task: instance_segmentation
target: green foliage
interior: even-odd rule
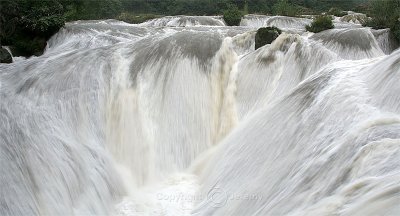
[[[249,10],[248,3],[249,2],[245,1],[244,9],[243,10],[243,14],[249,14]]]
[[[253,1],[248,1],[248,9],[249,13],[263,14],[267,14],[271,13],[271,9],[272,5],[270,0],[251,0]]]
[[[257,31],[255,38],[255,49],[257,49],[267,44],[271,44],[282,32],[279,28],[275,27],[266,27],[264,28],[259,28]]]
[[[145,21],[153,19],[163,17],[159,15],[149,14],[139,14],[137,15],[132,13],[124,12],[125,13],[121,13],[117,18],[119,20],[129,23],[136,24],[145,22]]]
[[[235,2],[228,0],[170,0],[149,1],[147,0],[121,0],[123,6],[124,12],[130,12],[136,14],[151,14],[174,15],[213,15],[220,14],[227,9],[229,4]],[[237,1],[234,5],[241,6],[243,1]]]
[[[391,27],[391,32],[398,42],[400,42],[400,22],[398,19]]]
[[[297,10],[296,6],[292,4],[287,0],[278,0],[278,2],[277,3],[273,5],[273,13],[277,15],[286,16],[296,16],[297,14]]]
[[[383,0],[379,1],[370,1],[368,7],[368,15],[372,18],[363,23],[363,26],[367,26],[371,27],[375,29],[379,29],[390,28],[393,35],[400,43],[400,20],[399,22],[400,14],[400,0]]]
[[[334,7],[332,8],[328,11],[329,16],[330,15],[333,15],[337,17],[341,17],[347,15],[348,13],[338,8]]]
[[[1,40],[2,44],[12,46],[14,51],[15,51],[20,55],[28,56],[33,55],[40,55],[43,51],[46,45],[46,41],[64,25],[65,20],[63,6],[56,0],[34,0],[36,1],[28,0],[3,0],[0,9],[0,14],[1,26],[5,28],[0,29]]]
[[[357,11],[357,7],[365,3],[366,0],[334,0],[336,1],[330,0],[291,0],[292,3],[298,5],[313,9],[314,11],[321,12],[328,11],[332,8],[339,8],[348,11],[348,10]]]
[[[361,13],[366,14],[368,13],[368,5],[367,0],[366,1],[355,6],[354,9],[351,10],[354,11]]]
[[[0,44],[6,45],[10,43],[9,39],[10,39],[11,35],[15,32],[16,26],[19,20],[19,12],[20,14],[19,6],[17,2],[18,1],[10,0],[2,0],[0,6]]]
[[[232,5],[228,8],[230,9],[225,10],[223,14],[223,18],[226,24],[230,26],[237,26],[240,24],[242,16],[243,16],[241,11],[234,5]]]
[[[320,14],[320,13],[310,8],[305,7],[301,6],[296,6],[297,14],[298,15],[307,15]]]
[[[312,32],[317,33],[326,30],[331,29],[335,28],[334,27],[331,16],[317,16],[311,24],[306,26],[306,30]]]
[[[19,19],[19,23],[23,31],[44,37],[48,38],[59,30],[64,25],[65,19],[63,15],[63,8],[61,4],[55,0],[37,1],[24,0],[20,0],[20,10],[21,16]]]
[[[365,23],[364,24],[365,26],[369,26],[376,29],[389,28],[393,25],[394,25],[397,19],[399,18],[400,14],[400,0],[383,0],[379,1],[371,1],[369,2],[367,15],[371,17],[372,19]]]
[[[121,0],[64,0],[65,15],[67,20],[80,20],[103,19],[112,19],[117,17],[122,11],[122,4]]]
[[[156,1],[140,0],[121,0],[124,12],[130,12],[136,14],[151,14],[174,15],[182,14],[191,15],[215,15],[223,13],[225,10],[229,9],[229,5],[236,5],[241,11],[250,13],[269,14],[273,13],[272,9],[274,5],[276,6],[274,14],[281,14],[294,16],[299,9],[309,12],[312,11],[319,11],[322,7],[326,10],[336,5],[341,8],[347,9],[354,4],[345,4],[342,2],[355,2],[360,0],[333,1],[329,0],[161,0]]]

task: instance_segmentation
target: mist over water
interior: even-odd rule
[[[371,30],[354,22],[335,19],[335,29],[315,34],[305,32],[304,26],[312,21],[306,18],[278,17],[246,15],[238,27],[227,27],[220,17],[175,16],[156,19],[136,25],[114,20],[78,21],[69,23],[50,39],[44,55],[0,65],[0,215],[240,215],[400,215],[400,51],[386,30]],[[276,26],[285,30],[272,44],[254,50],[254,39],[257,27]]]

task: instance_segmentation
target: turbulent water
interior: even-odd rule
[[[69,23],[49,40],[44,55],[27,59],[17,58],[13,64],[0,64],[0,215],[228,215],[400,215],[400,50],[387,31],[364,28],[355,22],[335,19],[335,29],[315,34],[305,32],[304,26],[312,21],[306,18],[275,17],[247,15],[238,27],[227,27],[220,17],[202,17],[186,16],[166,17],[135,25],[113,20],[95,21],[80,21]],[[285,31],[270,45],[254,50],[255,30],[262,26],[277,26]]]

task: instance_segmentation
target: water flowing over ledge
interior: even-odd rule
[[[308,215],[399,215],[400,191],[400,52],[385,30],[377,31],[339,20],[337,28],[315,34],[306,33],[303,26],[311,21],[306,18],[274,17],[247,15],[239,27],[227,27],[220,17],[203,17],[181,16],[160,18],[136,25],[113,20],[71,22],[50,39],[44,55],[18,61],[12,64],[0,64],[0,215]],[[254,32],[259,26],[278,26],[286,31],[271,44],[254,51]]]

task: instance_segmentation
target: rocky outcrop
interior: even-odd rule
[[[0,47],[0,63],[12,63],[12,57],[8,50],[4,49],[6,48]]]
[[[282,32],[279,28],[275,27],[266,27],[264,28],[259,28],[257,31],[255,38],[255,49],[257,49],[267,44],[271,44]]]

